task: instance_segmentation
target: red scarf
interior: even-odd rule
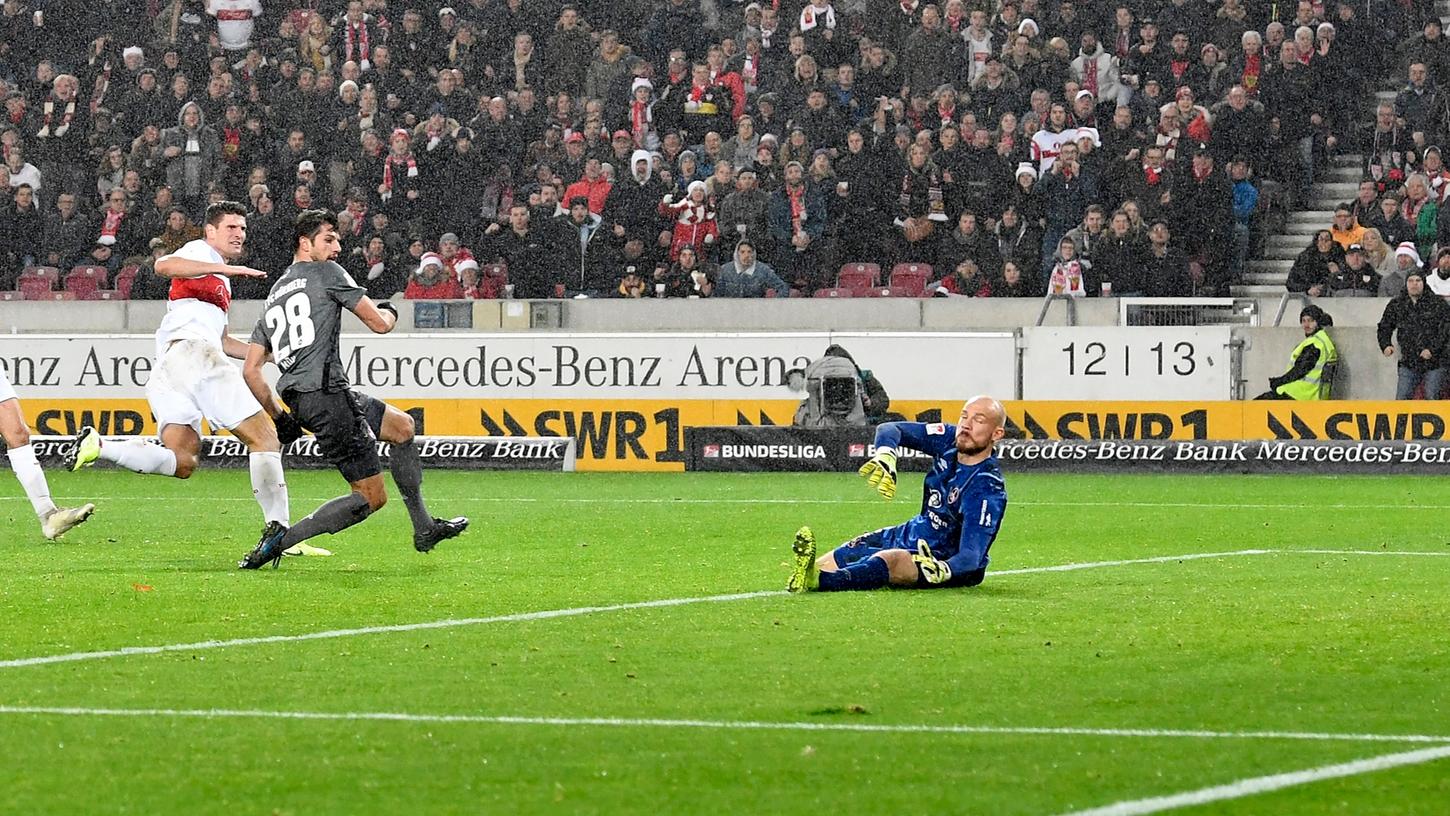
[[[356,61],[361,62],[365,60],[370,61],[370,36],[366,24],[347,25],[345,31],[345,60],[354,61],[353,53],[356,46],[358,53],[358,57]]]
[[[1129,30],[1124,29],[1119,30],[1115,41],[1114,52],[1121,59],[1126,57],[1131,44],[1131,38]]]
[[[643,147],[650,121],[650,113],[648,103],[635,100],[631,103],[631,129],[636,147]]]
[[[416,178],[418,173],[416,160],[411,151],[403,157],[395,156],[390,154],[385,163],[382,183],[390,197],[394,184],[394,166],[397,165],[400,169],[405,166],[406,170],[405,175],[410,178]]]
[[[1096,70],[1097,56],[1085,60],[1084,69],[1084,89],[1090,91],[1095,99],[1098,97],[1099,93],[1097,69]]]
[[[1148,186],[1155,186],[1161,181],[1162,169],[1144,165],[1143,169],[1145,174],[1146,179]]]
[[[1187,58],[1175,59],[1170,62],[1170,69],[1175,80],[1180,80],[1189,66],[1189,62]]]
[[[1248,54],[1245,58],[1245,63],[1241,78],[1241,83],[1249,95],[1256,95],[1258,88],[1258,82],[1262,69],[1262,56],[1258,54]]]
[[[116,212],[108,208],[105,213],[102,229],[100,234],[103,236],[116,236],[123,218],[127,214],[124,212]]]
[[[235,162],[239,156],[242,129],[235,127],[222,127],[222,144],[221,153],[224,160],[230,163]]]
[[[37,138],[48,138],[52,136],[59,137],[65,135],[69,128],[75,115],[76,107],[75,99],[70,100],[65,107],[61,123],[52,134],[51,129],[53,113],[57,100],[52,96],[46,99],[43,110],[43,128],[36,134]]]
[[[792,188],[787,185],[785,189],[787,193],[790,205],[793,231],[800,232],[805,216],[804,196],[806,188],[802,183],[798,188]]]

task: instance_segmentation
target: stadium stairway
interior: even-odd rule
[[[1339,203],[1352,200],[1356,196],[1364,156],[1356,153],[1341,153],[1332,158],[1326,177],[1314,185],[1307,209],[1289,212],[1282,227],[1265,237],[1261,253],[1250,258],[1243,281],[1232,289],[1237,297],[1276,297],[1284,292],[1288,274],[1296,257],[1309,244],[1315,230],[1329,227],[1333,221],[1333,208]],[[1373,122],[1373,107],[1384,101],[1393,103],[1399,86],[1389,90],[1379,90],[1367,114]],[[1450,0],[1435,0],[1436,14],[1443,19],[1450,16]]]

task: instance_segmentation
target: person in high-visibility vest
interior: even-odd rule
[[[1318,306],[1310,304],[1301,311],[1300,320],[1305,337],[1291,353],[1291,366],[1284,374],[1269,379],[1270,389],[1256,399],[1273,399],[1320,400],[1329,398],[1330,383],[1325,373],[1338,363],[1337,349],[1325,330],[1333,325],[1332,317]]]

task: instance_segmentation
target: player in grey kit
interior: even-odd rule
[[[243,372],[248,386],[277,425],[280,440],[295,439],[304,428],[313,432],[321,449],[352,487],[352,493],[327,502],[290,529],[278,523],[270,523],[258,545],[238,563],[241,569],[255,569],[269,562],[278,563],[284,550],[320,534],[334,534],[365,519],[385,504],[387,496],[376,446],[378,437],[393,444],[390,469],[413,523],[415,550],[430,552],[438,542],[461,534],[469,523],[464,516],[445,521],[430,516],[421,494],[422,470],[414,441],[414,424],[410,415],[350,388],[340,356],[339,339],[342,309],[349,309],[374,333],[385,334],[396,326],[398,312],[386,301],[375,304],[341,266],[331,260],[340,250],[336,217],[326,210],[305,210],[297,216],[294,228],[295,250],[293,262],[274,286],[264,304],[263,315],[253,333]],[[290,414],[277,402],[263,377],[262,366],[270,356],[281,371],[276,390],[292,409]]]

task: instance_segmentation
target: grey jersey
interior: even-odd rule
[[[270,351],[281,373],[277,386],[278,393],[342,390],[349,385],[340,357],[339,340],[342,309],[354,309],[366,293],[339,264],[329,261],[293,263],[275,284],[265,302],[262,316],[252,334],[251,341]]]

